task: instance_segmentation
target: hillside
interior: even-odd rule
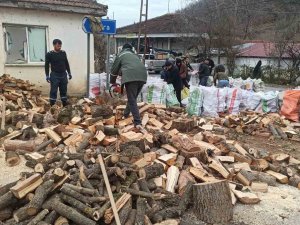
[[[185,23],[184,28],[185,29],[196,31],[201,27],[201,31],[205,25],[207,33],[219,33],[223,35],[233,35],[233,33],[241,39],[246,40],[264,40],[273,41],[276,34],[294,33],[293,38],[298,41],[300,41],[300,0],[263,0],[259,1],[255,0],[241,0],[237,1],[233,0],[202,0],[190,4],[189,6],[180,12],[183,16],[183,21],[189,21],[189,23]]]

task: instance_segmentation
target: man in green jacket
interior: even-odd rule
[[[128,118],[131,112],[134,119],[134,123],[135,127],[139,129],[143,129],[141,125],[141,120],[139,110],[137,104],[137,100],[138,96],[142,89],[144,84],[147,82],[147,72],[145,67],[138,56],[138,55],[133,52],[133,47],[129,44],[125,44],[122,49],[120,53],[116,58],[112,66],[111,71],[112,76],[111,83],[115,83],[116,79],[115,79],[118,75],[122,75],[122,87],[125,86],[128,100],[126,108],[124,112],[124,117]]]

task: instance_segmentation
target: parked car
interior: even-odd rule
[[[146,67],[149,72],[154,72],[158,74],[162,71],[162,68],[165,62],[165,60],[160,60],[156,59],[154,54],[146,54],[145,57],[145,63]],[[138,55],[142,58],[144,58],[144,54],[140,54]]]

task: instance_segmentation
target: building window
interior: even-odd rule
[[[45,56],[47,52],[46,29],[46,27],[23,26],[11,25],[4,25],[5,40],[6,60],[6,64],[24,64],[45,62]]]

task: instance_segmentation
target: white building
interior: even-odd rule
[[[107,6],[102,5],[93,0],[16,0],[12,1],[6,0],[0,0],[0,74],[8,74],[21,79],[28,80],[36,85],[45,94],[49,92],[49,85],[46,81],[44,68],[45,54],[52,49],[52,43],[53,39],[58,38],[62,40],[63,44],[63,49],[67,53],[72,72],[73,78],[69,83],[69,94],[82,94],[86,93],[87,71],[87,36],[82,29],[82,20],[85,15],[90,15],[99,17],[107,15]],[[94,45],[91,37],[91,72],[94,72]]]

